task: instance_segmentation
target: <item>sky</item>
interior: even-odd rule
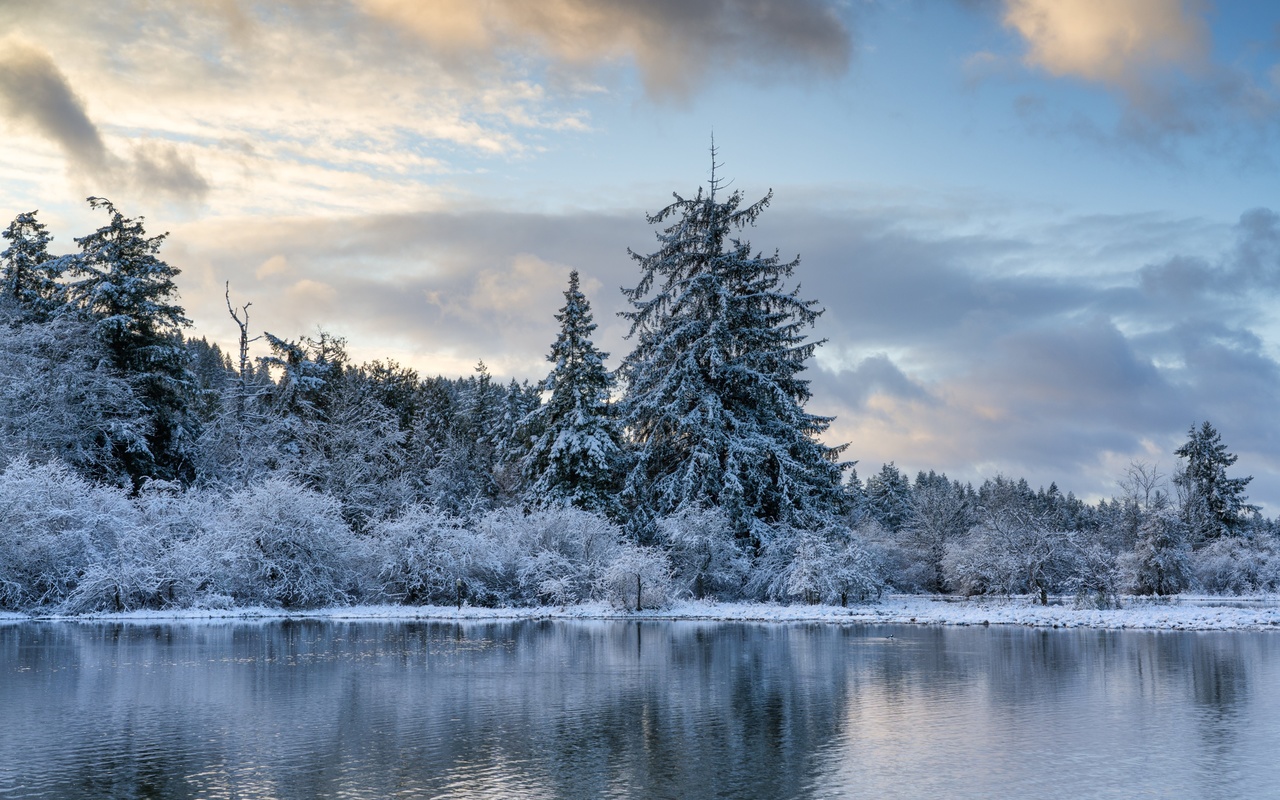
[[[107,220],[84,201],[102,195],[161,234],[195,335],[235,346],[225,295],[249,308],[251,329],[294,339],[324,330],[345,338],[354,360],[393,359],[426,375],[467,376],[481,358],[497,378],[542,378],[570,270],[579,270],[612,366],[628,351],[621,290],[640,278],[628,251],[653,252],[655,231],[645,217],[708,182],[713,135],[722,176],[749,201],[773,192],[770,208],[744,236],[759,251],[799,258],[800,293],[826,308],[811,335],[824,341],[809,370],[812,412],[835,415],[828,435],[866,477],[885,463],[977,482],[1000,473],[1095,500],[1115,495],[1125,467],[1140,460],[1170,475],[1191,425],[1210,419],[1239,460],[1230,474],[1254,476],[1249,497],[1275,516],[1280,504],[1280,6],[1268,2],[1173,0],[404,0],[0,0],[0,219],[37,208],[60,253]]]

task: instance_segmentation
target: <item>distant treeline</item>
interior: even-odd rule
[[[1124,593],[1273,591],[1280,582],[1277,527],[1246,502],[1247,478],[1227,476],[1234,460],[1209,422],[1192,427],[1169,479],[1138,463],[1122,476],[1120,497],[1096,505],[1000,476],[975,487],[922,471],[913,481],[890,463],[863,482],[841,451],[819,441],[832,420],[805,412],[810,390],[802,374],[818,343],[806,336],[821,311],[787,285],[799,263],[758,254],[737,237],[768,205],[770,196],[750,205],[712,184],[656,213],[657,250],[635,258],[640,280],[626,295],[632,350],[612,373],[591,339],[596,326],[576,273],[571,274],[545,381],[495,382],[482,362],[468,378],[423,377],[393,362],[350,363],[343,340],[326,333],[297,341],[251,330],[249,305],[226,304],[241,333],[236,353],[182,334],[190,323],[178,302],[174,269],[158,256],[164,240],[99,197],[88,202],[109,217],[105,226],[77,240],[78,252],[56,256],[36,212],[21,214],[6,228],[0,262],[0,472],[0,608],[75,610],[259,603],[291,607],[362,601],[530,604],[608,599],[631,607],[664,603],[678,596],[844,602],[894,591],[1076,595],[1082,602],[1111,603]],[[261,337],[271,355],[251,359],[249,346]]]

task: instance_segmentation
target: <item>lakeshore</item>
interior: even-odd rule
[[[654,610],[627,610],[603,603],[526,607],[359,605],[290,610],[260,607],[167,609],[72,615],[0,613],[0,624],[39,620],[80,622],[97,621],[150,623],[274,619],[486,621],[540,619],[565,620],[638,620],[858,624],[901,624],[962,626],[1007,625],[1043,628],[1203,631],[1280,631],[1280,594],[1239,597],[1188,595],[1166,598],[1122,597],[1117,608],[1092,608],[1076,606],[1073,598],[1055,598],[1048,606],[1035,603],[1031,597],[968,598],[910,595],[891,595],[874,602],[841,606],[681,601]]]

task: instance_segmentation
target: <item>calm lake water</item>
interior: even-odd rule
[[[0,625],[0,797],[310,798],[455,797],[532,798],[683,797],[1050,798],[1280,798],[1280,635],[1261,633],[1163,633],[976,628],[660,622],[385,623],[293,622],[142,625],[43,623]]]

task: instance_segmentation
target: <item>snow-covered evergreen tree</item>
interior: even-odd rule
[[[871,516],[891,532],[896,532],[910,519],[912,506],[912,492],[909,479],[892,462],[883,465],[880,472],[868,478],[865,490],[866,506]]]
[[[436,465],[429,473],[427,493],[432,502],[446,511],[467,517],[494,507],[502,493],[499,479],[503,443],[503,421],[506,416],[506,395],[502,386],[495,383],[482,359],[476,366],[474,376],[455,384],[455,407]]]
[[[1144,515],[1138,531],[1138,538],[1131,558],[1133,574],[1133,591],[1137,594],[1171,595],[1177,593],[1187,587],[1190,581],[1190,549],[1186,541],[1185,523],[1168,509],[1163,508]]]
[[[70,267],[77,278],[70,286],[71,300],[92,323],[95,335],[104,345],[116,370],[133,381],[153,420],[146,453],[125,453],[123,458],[136,483],[145,477],[162,478],[187,477],[189,450],[195,442],[194,422],[186,410],[188,350],[184,347],[181,330],[191,323],[178,301],[174,279],[180,272],[156,256],[167,234],[147,237],[142,218],[126,218],[106,198],[90,197],[91,208],[104,210],[110,217],[108,225],[75,240],[81,249]]]
[[[624,424],[636,447],[635,461],[626,478],[625,497],[642,522],[646,514],[666,515],[691,506],[723,507],[739,536],[750,538],[757,546],[768,538],[771,525],[822,527],[841,506],[839,451],[817,440],[832,420],[804,411],[811,390],[801,374],[818,344],[804,334],[822,312],[785,285],[798,263],[756,253],[735,234],[754,223],[770,202],[772,194],[744,207],[740,191],[723,198],[713,147],[711,184],[689,199],[676,195],[673,203],[649,218],[650,224],[666,226],[657,232],[658,250],[645,256],[629,251],[641,268],[640,283],[624,292],[633,309],[624,313],[636,344],[620,368],[626,385]]]
[[[9,298],[21,308],[25,315],[38,321],[46,320],[65,304],[65,289],[58,281],[66,264],[66,259],[53,257],[48,251],[48,245],[52,238],[43,224],[38,220],[36,211],[20,213],[0,235],[8,241],[8,246],[0,255],[0,296]]]
[[[547,359],[555,366],[541,386],[550,398],[527,417],[525,425],[536,433],[525,461],[526,476],[531,483],[527,494],[531,505],[542,507],[570,505],[615,516],[618,510],[616,472],[621,451],[619,426],[608,402],[613,379],[603,363],[607,355],[595,347],[591,337],[596,328],[587,299],[580,290],[577,270],[570,273],[568,289],[564,293],[565,305],[556,316],[562,327]]]
[[[919,472],[911,493],[910,513],[900,530],[897,538],[903,549],[911,554],[910,582],[920,588],[935,592],[945,591],[946,583],[942,565],[947,545],[965,535],[974,522],[973,508],[962,484],[948,480],[946,474]]]
[[[130,483],[121,455],[128,453],[147,453],[147,411],[129,382],[110,367],[102,343],[94,338],[88,323],[63,314],[45,322],[14,323],[10,312],[22,315],[7,302],[0,302],[0,465],[13,457],[25,457],[41,463],[57,459],[75,468],[81,476],[117,485]]]
[[[528,493],[525,465],[534,440],[540,431],[537,424],[528,424],[534,411],[542,405],[541,394],[541,382],[534,384],[512,378],[505,387],[498,427],[493,431],[497,445],[493,475],[497,501],[501,506],[523,502]]]
[[[374,520],[403,504],[411,494],[403,467],[405,435],[396,412],[386,406],[359,368],[348,366],[344,340],[322,331],[318,338],[292,342],[265,334],[274,353],[263,365],[283,370],[272,397],[270,414],[246,417],[247,430],[274,434],[273,449],[259,452],[275,459],[273,467],[314,490],[331,496],[341,502],[346,522],[362,531]]]
[[[1181,493],[1183,518],[1190,529],[1193,543],[1197,544],[1228,535],[1239,535],[1245,531],[1248,516],[1258,509],[1248,503],[1244,490],[1253,477],[1228,478],[1225,470],[1234,464],[1238,457],[1228,452],[1215,428],[1206,420],[1199,429],[1193,424],[1188,433],[1188,441],[1176,450],[1174,454],[1187,461],[1175,475],[1174,481]]]

